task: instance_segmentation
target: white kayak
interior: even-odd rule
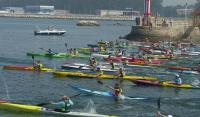
[[[97,58],[108,58],[109,56],[110,55],[98,54],[93,54],[90,56]]]
[[[66,116],[66,117],[70,116],[77,117],[116,117],[118,116],[106,115],[105,115],[94,113],[78,112],[72,112],[74,111],[63,113],[65,112],[60,112],[48,110],[43,109],[42,112],[44,113],[57,115]]]
[[[87,70],[94,70],[94,68],[87,64],[77,63],[66,63],[60,67],[63,69],[72,69]],[[102,71],[111,72],[119,71],[117,70],[120,68],[111,69],[111,66],[109,65],[101,65],[99,66]]]

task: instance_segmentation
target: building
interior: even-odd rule
[[[54,15],[55,11],[54,6],[25,6],[24,9],[25,13],[30,14],[28,13],[35,14],[47,14]]]
[[[126,10],[128,9],[124,10],[100,10],[98,13],[98,15],[103,16],[140,16],[140,11]]]
[[[9,13],[22,14],[24,13],[24,9],[21,7],[5,7],[1,8],[5,11],[7,11]]]
[[[191,14],[193,11],[193,9],[176,9],[176,13],[179,15]]]

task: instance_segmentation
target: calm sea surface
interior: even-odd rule
[[[32,65],[32,58],[26,56],[26,52],[45,52],[49,48],[56,52],[65,52],[66,50],[65,43],[67,43],[69,48],[81,47],[85,47],[89,44],[94,44],[98,41],[103,40],[116,40],[120,36],[122,36],[130,32],[133,22],[121,21],[120,23],[125,24],[121,26],[112,25],[118,23],[114,21],[100,21],[101,26],[97,27],[80,27],[76,26],[77,20],[44,19],[36,19],[0,18],[0,66],[7,65]],[[64,95],[69,95],[69,96],[77,94],[77,92],[70,88],[69,85],[70,84],[96,90],[101,90],[108,91],[109,89],[104,86],[100,86],[95,79],[60,78],[53,77],[52,73],[40,73],[29,71],[18,71],[0,70],[0,98],[11,100],[12,102],[28,104],[35,104],[57,100]],[[200,90],[167,88],[137,86],[126,80],[123,84],[123,91],[125,95],[139,97],[167,97],[161,101],[161,112],[165,113],[169,113],[177,117],[200,117]],[[91,101],[94,102],[93,109],[96,108],[96,113],[116,115],[122,117],[156,117],[157,105],[155,100],[142,101],[134,100],[126,100],[116,103],[113,99],[104,97],[81,95],[80,96],[72,98],[75,104],[72,110],[77,111],[90,111],[85,109]],[[42,29],[47,28],[51,24],[67,31],[64,36],[34,36],[33,31],[38,26]],[[85,62],[88,60],[78,59],[58,59],[36,58],[34,59],[39,60],[47,67],[50,67],[60,69],[60,66],[65,62],[73,61],[74,62]],[[194,65],[199,62],[199,57],[194,57],[188,59],[175,61],[172,63],[184,66]],[[40,116],[40,115],[21,114],[5,111],[0,111],[0,116],[8,117],[25,116],[31,117]],[[185,83],[191,83],[199,79],[200,75],[182,74],[181,76]],[[115,83],[111,80],[103,80],[104,84],[108,84],[112,85]],[[139,71],[143,74],[146,74],[146,71]],[[129,73],[134,75],[134,70]],[[167,76],[169,80],[174,78]],[[42,115],[44,117],[50,115]]]

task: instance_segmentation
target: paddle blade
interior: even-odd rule
[[[39,106],[42,106],[50,104],[51,103],[42,103],[38,104],[35,105]]]
[[[103,82],[99,80],[96,82],[100,84],[103,85]]]
[[[65,43],[65,47],[67,48],[67,43]]]
[[[160,109],[160,102],[161,98],[159,97],[157,101],[157,105],[159,111]]]

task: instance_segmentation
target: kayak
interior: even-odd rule
[[[184,84],[178,85],[180,84],[175,84],[174,82],[168,81],[162,81],[154,80],[156,81],[142,80],[136,80],[132,81],[132,82],[139,85],[146,85],[153,86],[168,87],[182,88],[191,89],[200,89],[200,87],[199,86],[195,86],[188,84]]]
[[[56,58],[71,58],[69,57],[74,58],[90,58],[90,56],[82,55],[80,54],[74,55],[66,53],[54,53],[56,54],[52,53],[54,54],[42,53],[27,53],[27,56],[36,56],[41,57]]]
[[[69,64],[65,64],[60,67],[63,69],[73,69],[86,70],[97,70],[92,67],[86,64],[85,65],[81,65]],[[111,67],[103,66],[99,66],[102,71],[109,72],[114,72],[119,70],[117,69],[111,69]]]
[[[43,53],[36,53],[31,52],[27,53],[27,56],[34,56],[43,57],[56,58],[62,58],[69,57],[68,54],[64,53],[57,53],[55,54],[51,53],[53,54]]]
[[[178,67],[174,66],[171,66],[167,67],[168,69],[177,70],[193,70],[190,68]]]
[[[93,78],[108,79],[117,79],[117,78],[125,80],[136,80],[140,79],[145,80],[155,80],[158,79],[153,77],[139,76],[130,76],[118,77],[114,75],[107,75],[105,74],[98,77],[97,78],[97,74],[90,74],[79,72],[71,72],[59,71],[55,71],[57,72],[53,72],[53,75],[61,77],[76,77],[89,78]]]
[[[110,56],[105,54],[99,54],[95,53],[91,55],[92,57],[99,58],[108,58]]]
[[[12,103],[5,101],[0,101],[0,109],[5,110],[19,112],[26,112],[30,113],[41,114],[43,113],[55,115],[65,116],[69,117],[67,116],[80,117],[115,117],[117,116],[108,115],[104,115],[95,113],[79,112],[72,112],[74,111],[66,112],[62,112],[54,111],[54,110],[43,107],[31,105],[20,104]]]
[[[75,90],[79,91],[79,92],[92,95],[103,96],[107,97],[118,98],[118,97],[117,97],[111,92],[99,91],[87,89],[75,86],[70,85],[70,87],[71,87]],[[140,97],[130,97],[122,95],[120,96],[119,98],[125,100],[123,99],[134,100],[143,100],[148,99],[150,98]]]
[[[8,70],[22,70],[35,71],[39,71],[32,66],[3,66],[3,69]],[[49,68],[41,68],[40,71],[53,71],[53,69]]]

